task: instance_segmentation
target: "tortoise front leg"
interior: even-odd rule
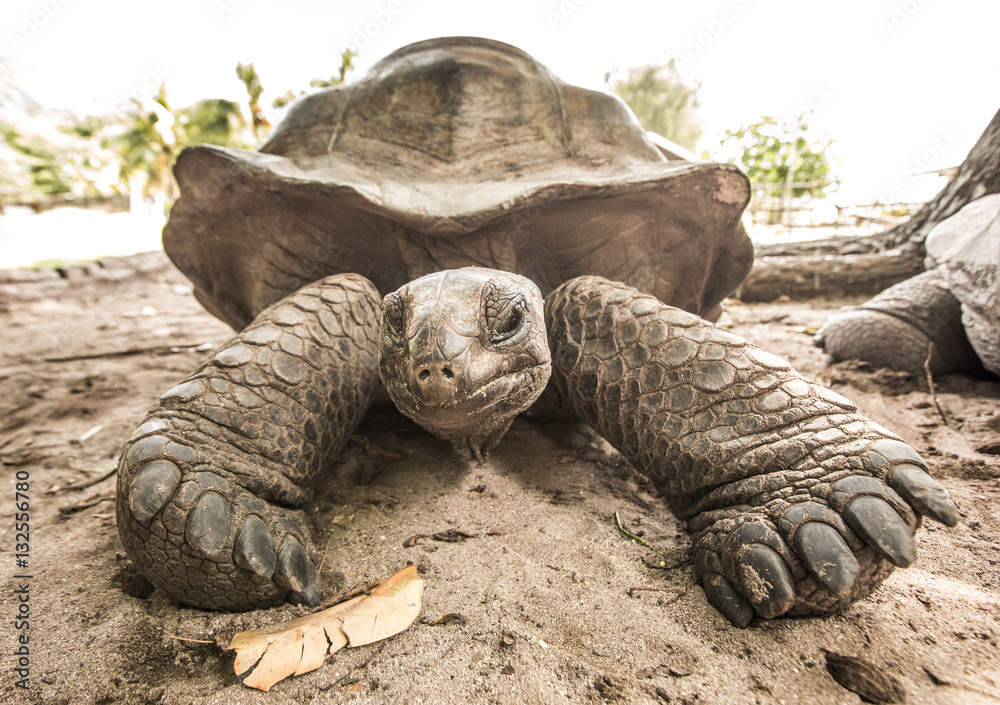
[[[306,553],[309,546],[302,512],[292,509],[310,498],[312,483],[344,445],[369,405],[378,382],[377,349],[380,299],[372,284],[358,275],[338,275],[310,284],[261,312],[253,322],[185,381],[164,394],[133,433],[122,450],[118,479],[117,511],[119,532],[126,550],[149,581],[183,603],[207,609],[242,610],[275,605],[285,599],[317,605],[321,596],[316,569]]]
[[[674,513],[693,531],[695,568],[710,603],[738,627],[747,625],[755,612],[766,618],[831,612],[871,593],[896,566],[907,567],[915,558],[914,534],[922,514],[953,527],[960,515],[943,488],[928,475],[920,456],[896,436],[858,413],[855,404],[795,372],[787,362],[709,323],[629,287],[597,277],[580,277],[564,284],[545,300],[553,366],[552,383],[561,404],[589,423],[656,484]]]

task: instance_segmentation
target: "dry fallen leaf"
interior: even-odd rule
[[[233,669],[238,676],[253,669],[243,681],[246,686],[268,691],[274,684],[292,675],[300,675],[321,667],[328,656],[346,645],[357,647],[392,636],[406,629],[416,618],[420,609],[423,581],[417,574],[417,566],[413,565],[400,571],[379,585],[369,595],[362,595],[311,615],[260,630],[242,632],[234,636],[227,649],[237,651]]]

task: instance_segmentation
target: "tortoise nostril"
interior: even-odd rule
[[[448,389],[453,391],[456,384],[456,375],[452,368],[448,367],[440,367],[433,364],[428,366],[421,366],[416,373],[416,379],[421,388],[426,390],[439,387],[443,390]]]

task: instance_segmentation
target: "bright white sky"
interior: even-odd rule
[[[254,62],[265,87],[264,104],[289,88],[305,88],[311,78],[333,75],[344,47],[355,44],[360,50],[355,77],[388,52],[411,42],[435,36],[464,34],[491,37],[523,48],[567,81],[600,90],[608,71],[678,58],[684,77],[702,84],[699,92],[706,129],[700,148],[714,150],[714,136],[764,115],[786,116],[805,106],[815,107],[812,124],[835,139],[836,170],[842,181],[841,202],[930,198],[943,183],[934,177],[910,178],[908,174],[959,164],[1000,106],[1000,53],[996,48],[1000,2],[985,0],[845,0],[819,3],[790,0],[718,0],[697,3],[671,0],[513,0],[486,3],[467,0],[356,0],[351,2],[247,0],[4,0],[0,16],[0,55],[16,58],[33,79],[26,89],[47,102],[94,111],[107,110],[131,92],[165,79],[173,104],[184,105],[206,97],[246,98],[234,72],[237,61]]]

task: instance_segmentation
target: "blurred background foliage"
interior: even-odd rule
[[[613,73],[605,76],[610,88],[626,102],[636,115],[644,130],[655,132],[690,151],[694,151],[703,131],[703,125],[697,114],[699,103],[697,97],[698,86],[686,84],[678,71],[674,61],[661,65],[650,65],[629,69],[620,76]]]
[[[721,141],[722,153],[727,160],[741,167],[753,183],[789,189],[794,197],[810,196],[817,197],[832,183],[830,164],[825,153],[834,141],[827,137],[818,137],[811,132],[805,115],[797,115],[781,121],[769,116],[762,117],[759,122],[742,126],[736,130],[727,130]]]
[[[112,114],[79,118],[67,115],[60,116],[67,124],[58,127],[65,139],[53,140],[51,134],[26,136],[0,116],[0,147],[7,147],[0,155],[0,196],[7,202],[33,203],[59,197],[87,198],[139,192],[145,195],[162,195],[168,204],[178,196],[178,188],[172,174],[172,166],[178,154],[189,145],[204,144],[253,149],[266,137],[272,126],[260,104],[265,89],[253,65],[237,63],[236,75],[247,91],[246,104],[215,98],[204,99],[182,109],[171,104],[165,85],[161,85],[155,98],[144,103],[134,99],[126,109]],[[341,56],[341,64],[330,78],[316,78],[309,84],[312,91],[344,83],[353,67],[353,53],[347,49]],[[286,92],[273,101],[272,106],[281,113],[292,100],[310,91]],[[20,99],[29,115],[38,109],[23,94]]]
[[[286,91],[271,100],[269,109],[264,108],[265,85],[252,63],[238,63],[234,73],[247,91],[244,104],[212,97],[183,108],[171,104],[165,84],[154,98],[143,102],[134,99],[125,109],[111,114],[85,117],[62,114],[57,139],[52,130],[32,136],[4,121],[5,113],[0,109],[0,196],[6,203],[30,203],[60,198],[81,198],[133,193],[161,197],[169,205],[179,194],[171,169],[178,154],[189,145],[204,144],[254,149],[265,137],[292,101],[307,93],[345,83],[354,67],[354,53],[345,49],[332,76],[312,80],[308,90]],[[819,195],[830,182],[830,165],[824,153],[831,142],[813,139],[804,117],[782,122],[765,116],[758,123],[727,131],[718,148],[701,153],[702,158],[729,161],[742,167],[754,184],[787,184],[794,179],[793,196]],[[642,66],[606,74],[607,86],[631,107],[642,126],[693,152],[702,136],[703,125],[698,116],[698,86],[684,82],[673,61],[666,64]],[[21,93],[22,113],[41,113],[41,108]],[[16,86],[0,83],[0,94],[17,95]]]

